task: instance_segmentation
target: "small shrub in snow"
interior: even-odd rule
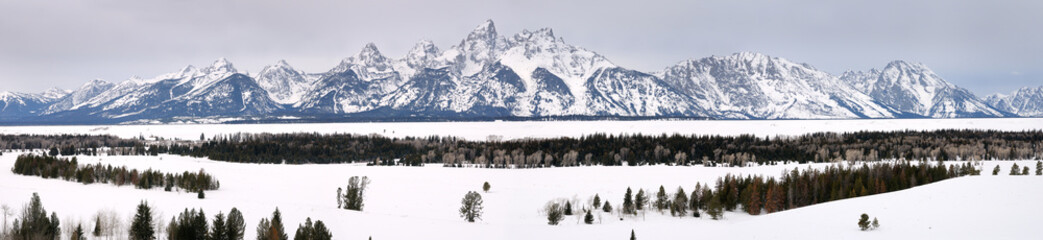
[[[547,204],[544,209],[547,215],[548,223],[550,225],[557,225],[564,217],[564,208],[561,203],[556,201],[552,201]]]
[[[869,229],[871,224],[869,218],[869,217],[867,214],[863,213],[860,217],[858,223],[860,230],[865,231]]]
[[[487,193],[490,190],[491,186],[489,183],[490,182],[484,182],[482,189],[484,190],[482,191]]]

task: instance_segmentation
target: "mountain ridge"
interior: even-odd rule
[[[443,51],[430,41],[421,40],[400,59],[383,55],[375,43],[368,43],[360,50],[324,73],[305,73],[281,59],[252,75],[240,72],[224,57],[201,69],[190,65],[176,71],[149,79],[133,78],[117,83],[92,80],[74,91],[54,90],[38,94],[0,93],[0,122],[61,122],[79,119],[108,123],[181,121],[187,119],[314,119],[349,120],[353,118],[396,120],[583,117],[588,118],[635,117],[640,118],[800,119],[1014,117],[1021,113],[1038,114],[1043,111],[1014,109],[1012,102],[1035,98],[1005,98],[994,96],[983,99],[943,79],[923,64],[895,60],[880,70],[850,71],[835,75],[819,70],[808,64],[752,52],[687,59],[657,72],[643,72],[616,65],[598,53],[567,43],[550,29],[524,30],[508,37],[499,34],[490,19],[473,29],[463,40]]]

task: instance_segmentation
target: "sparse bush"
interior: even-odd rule
[[[490,190],[491,186],[489,183],[490,182],[485,181],[482,188],[484,193],[485,191],[486,193]]]
[[[858,223],[858,227],[859,225],[860,230],[865,231],[869,229],[871,224],[869,218],[869,217],[867,214],[863,213],[862,215],[861,213]]]

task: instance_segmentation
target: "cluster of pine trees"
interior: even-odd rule
[[[175,187],[193,192],[204,190],[217,190],[221,185],[216,178],[202,170],[195,173],[186,171],[182,173],[172,174],[150,169],[143,171],[135,169],[129,169],[123,166],[115,167],[99,163],[92,165],[79,165],[76,157],[66,158],[28,154],[17,156],[12,172],[17,174],[59,179],[87,184],[98,183],[109,183],[120,186],[127,185],[133,185],[137,188],[144,189],[150,189],[154,187],[163,187],[167,191],[171,191]]]
[[[170,220],[169,224],[165,226],[165,239],[176,240],[243,240],[246,227],[243,215],[237,208],[232,208],[227,215],[218,212],[210,221],[202,210],[186,209]],[[68,238],[62,238],[59,219],[56,212],[47,213],[38,194],[34,192],[31,199],[23,208],[21,216],[13,221],[12,230],[8,235],[0,235],[0,239],[29,240],[87,239],[90,233],[85,232],[82,224],[77,224],[74,230],[67,230]],[[126,239],[137,240],[155,240],[162,234],[158,231],[153,207],[143,201],[137,205],[135,213],[130,221],[130,227],[125,233]],[[257,240],[288,240],[288,234],[284,229],[280,211],[276,209],[271,218],[264,218],[257,225]],[[332,234],[328,227],[321,220],[313,221],[309,218],[297,228],[293,240],[332,240]],[[97,239],[116,237],[103,234],[101,217],[96,220],[92,236]],[[113,221],[117,224],[123,221]]]
[[[30,202],[22,208],[22,214],[20,218],[14,220],[12,228],[13,230],[10,236],[13,239],[36,240],[36,239],[45,240],[55,240],[60,239],[61,233],[59,228],[60,222],[55,212],[52,212],[48,218],[47,212],[43,206],[40,198],[37,193],[33,193]]]
[[[591,165],[646,165],[650,164],[728,166],[742,166],[796,162],[874,161],[884,159],[921,160],[989,160],[1038,159],[1043,157],[1043,130],[1014,132],[971,130],[938,130],[934,131],[865,131],[850,133],[817,133],[786,137],[758,137],[751,135],[730,136],[666,135],[618,135],[594,134],[578,138],[526,139],[507,141],[468,141],[450,137],[404,138],[390,138],[374,135],[330,134],[237,134],[218,136],[195,144],[171,143],[160,146],[147,146],[148,151],[210,158],[214,160],[257,163],[323,163],[368,162],[375,165],[420,165],[424,163],[442,163],[448,166],[474,166],[496,168],[525,168]]]
[[[970,164],[957,165],[933,164],[926,162],[912,163],[911,162],[864,164],[858,167],[846,167],[842,165],[829,166],[823,169],[794,169],[785,174],[779,180],[773,177],[725,175],[717,180],[715,186],[696,184],[692,192],[687,192],[681,187],[670,193],[663,185],[651,196],[642,188],[636,194],[628,187],[623,197],[621,215],[636,215],[647,210],[680,217],[689,216],[700,217],[702,211],[713,219],[720,219],[726,211],[741,210],[752,215],[776,212],[831,201],[901,190],[950,178],[968,175],[979,175],[980,171]],[[600,204],[600,196],[595,195],[594,205]]]
[[[50,135],[36,135],[23,134],[19,135],[0,135],[0,149],[22,150],[45,149],[56,149],[61,155],[72,155],[85,152],[93,149],[96,153],[98,148],[107,147],[115,147],[120,148],[133,147],[142,141],[135,139],[124,139],[109,135],[78,135],[72,134]]]

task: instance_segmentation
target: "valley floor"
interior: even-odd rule
[[[222,182],[220,190],[206,192],[207,199],[197,199],[195,193],[164,192],[160,189],[145,190],[104,184],[87,185],[59,180],[16,175],[9,171],[18,153],[6,151],[0,160],[0,202],[19,210],[34,192],[39,192],[47,211],[57,211],[64,224],[81,221],[91,227],[94,214],[103,209],[114,210],[128,222],[140,200],[149,201],[164,223],[186,208],[204,208],[208,218],[237,206],[243,213],[247,224],[247,239],[253,239],[255,226],[262,217],[268,218],[277,206],[283,214],[287,232],[292,233],[306,217],[325,222],[336,239],[459,239],[627,239],[632,229],[639,239],[1032,239],[1041,236],[1037,223],[1043,222],[1043,176],[1007,176],[1012,161],[983,161],[983,175],[962,177],[900,191],[826,203],[770,214],[754,216],[739,212],[726,212],[724,220],[715,221],[708,218],[678,218],[650,211],[638,217],[626,217],[621,221],[617,214],[599,213],[594,225],[583,225],[580,215],[568,216],[559,226],[549,226],[540,210],[549,200],[564,198],[587,204],[595,193],[619,208],[626,187],[642,188],[650,192],[662,185],[672,194],[679,186],[690,192],[696,183],[711,183],[726,173],[777,176],[792,168],[823,167],[828,164],[816,164],[727,168],[659,166],[583,167],[534,169],[508,169],[443,168],[436,164],[423,167],[370,167],[348,164],[324,165],[267,165],[226,163],[197,158],[163,155],[157,157],[123,156],[78,157],[81,164],[98,162],[143,170],[149,168],[170,172],[206,170]],[[349,176],[367,176],[373,181],[366,193],[364,212],[336,209],[336,188],[345,186]],[[486,180],[492,185],[490,192],[483,193],[485,213],[477,223],[466,223],[456,212],[466,191],[479,191]],[[861,212],[880,219],[881,229],[869,232],[859,231],[856,222]],[[998,164],[1002,166],[1001,176],[991,176],[991,169]],[[1035,161],[1016,161],[1019,166],[1034,167]]]
[[[245,133],[333,133],[378,134],[389,137],[403,137],[454,136],[470,140],[486,140],[492,137],[504,140],[530,138],[578,137],[595,133],[617,134],[646,134],[657,135],[664,134],[731,135],[750,134],[760,136],[788,136],[820,132],[886,131],[906,130],[972,129],[1014,131],[1043,129],[1043,118],[963,118],[959,119],[861,119],[839,120],[656,120],[630,121],[525,121],[481,122],[385,122],[363,123],[304,123],[282,124],[176,124],[154,125],[89,125],[67,126],[0,126],[0,134],[108,134],[124,138],[151,137],[176,138],[190,140],[199,139],[201,134],[208,138],[218,134]]]

